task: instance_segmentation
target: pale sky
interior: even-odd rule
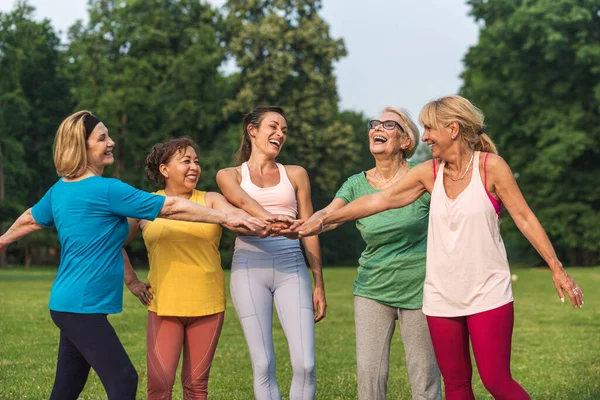
[[[469,47],[476,43],[478,36],[478,27],[468,13],[469,9],[463,0],[323,0],[322,16],[330,25],[332,37],[344,39],[348,54],[336,66],[338,92],[341,100],[340,109],[362,111],[369,117],[376,117],[381,109],[387,106],[403,107],[409,110],[415,119],[423,105],[434,98],[457,92],[461,85],[460,74],[463,68],[462,59]],[[56,29],[64,32],[78,19],[87,20],[87,0],[29,0],[36,9],[38,18],[49,18]],[[10,11],[15,0],[0,0],[0,12]],[[211,0],[212,5],[221,6],[225,0]]]

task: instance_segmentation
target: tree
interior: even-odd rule
[[[521,189],[555,244],[560,257],[570,264],[596,264],[600,253],[600,166],[600,76],[600,0],[470,0],[471,13],[481,26],[479,42],[469,50],[465,58],[464,85],[461,92],[484,110],[489,133],[496,141],[501,154],[512,167]],[[508,246],[522,253],[527,244],[511,222],[504,225]],[[530,251],[525,258],[531,259]]]
[[[63,60],[60,50],[60,42],[48,19],[38,23],[33,17],[34,9],[26,1],[16,2],[15,8],[10,13],[0,13],[0,96],[0,207],[3,211],[0,215],[0,232],[4,232],[4,226],[26,208],[34,204],[53,183],[57,179],[52,161],[52,149],[53,133],[63,117],[70,110],[70,98],[63,72]],[[5,264],[2,257],[0,264]]]
[[[259,105],[281,105],[288,116],[288,141],[281,157],[286,163],[300,164],[307,169],[315,188],[331,196],[341,183],[358,165],[360,148],[354,140],[352,125],[338,121],[338,99],[333,64],[346,54],[342,39],[331,39],[328,25],[319,15],[321,0],[259,0],[255,1],[231,0],[226,3],[227,16],[223,37],[231,56],[239,68],[239,86],[236,97],[228,103],[225,112],[240,121],[241,115]]]
[[[189,135],[203,147],[212,144],[222,119],[222,108],[229,91],[227,83],[218,70],[223,61],[224,53],[217,40],[215,26],[221,18],[210,6],[194,0],[167,1],[157,0],[132,0],[125,2],[113,0],[92,0],[90,4],[90,18],[88,26],[78,23],[71,28],[69,52],[74,90],[79,108],[89,108],[104,120],[117,145],[113,175],[139,187],[149,187],[142,173],[144,158],[153,144],[173,136]]]

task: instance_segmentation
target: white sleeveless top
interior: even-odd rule
[[[297,202],[295,190],[287,175],[285,168],[282,164],[276,163],[279,170],[280,179],[277,185],[270,187],[262,188],[252,183],[247,162],[244,162],[241,166],[241,179],[240,186],[249,196],[255,200],[270,213],[278,215],[286,215],[293,218],[297,218]],[[272,256],[293,255],[300,251],[300,247],[299,240],[291,240],[282,236],[261,238],[256,236],[237,236],[235,243],[235,249],[234,256],[242,254],[252,254],[252,257],[261,257],[261,254]]]
[[[287,175],[285,168],[282,164],[276,163],[279,170],[280,179],[278,184],[274,186],[262,188],[253,184],[250,177],[250,172],[246,161],[241,166],[241,181],[240,185],[243,190],[269,212],[273,214],[282,214],[293,218],[297,218],[297,202],[295,190]]]
[[[431,196],[428,233],[426,276],[424,285],[423,312],[428,316],[451,317],[471,315],[496,308],[513,301],[511,285],[511,276],[505,248],[499,231],[499,217],[491,202],[483,185],[479,170],[479,151],[474,154],[473,168],[470,184],[454,199],[447,198],[443,182],[445,161],[440,163]]]

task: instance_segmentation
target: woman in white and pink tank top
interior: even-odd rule
[[[286,139],[287,123],[282,110],[277,107],[259,107],[244,118],[244,131],[239,156],[240,166],[219,171],[217,181],[225,197],[233,204],[250,214],[267,222],[279,221],[270,226],[261,236],[238,236],[235,243],[230,284],[232,299],[246,339],[252,361],[255,398],[259,400],[280,400],[281,396],[275,374],[275,358],[272,334],[272,313],[275,306],[289,345],[293,375],[288,399],[311,400],[315,397],[316,385],[314,323],[324,318],[326,306],[318,237],[304,238],[303,243],[315,283],[314,293],[297,234],[289,231],[296,218],[308,219],[313,212],[310,196],[310,185],[306,171],[300,166],[283,166],[275,161]]]
[[[546,234],[524,199],[509,167],[497,153],[494,144],[483,131],[483,113],[466,99],[459,96],[447,96],[427,104],[420,113],[419,119],[425,130],[422,140],[430,147],[435,160],[416,166],[400,181],[386,190],[358,199],[317,221],[305,224],[297,229],[302,237],[323,231],[323,226],[362,218],[388,209],[402,207],[413,202],[425,191],[431,193],[426,270],[423,311],[426,315],[437,360],[444,380],[446,400],[474,400],[471,382],[472,370],[469,345],[470,338],[482,382],[495,399],[529,399],[529,395],[512,377],[510,371],[510,355],[514,313],[510,271],[505,249],[499,230],[499,216],[502,204],[512,216],[517,226],[549,265],[557,292],[562,302],[565,291],[576,309],[583,305],[581,289],[562,267]]]

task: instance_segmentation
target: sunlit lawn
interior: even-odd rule
[[[559,301],[553,288],[549,272],[544,269],[514,270],[519,277],[513,284],[516,303],[516,321],[513,344],[512,368],[514,377],[528,390],[533,399],[600,399],[600,269],[596,268],[572,268],[568,271],[578,280],[585,293],[585,308],[577,311]],[[0,271],[0,399],[48,399],[53,382],[58,340],[58,330],[51,321],[47,307],[48,296],[55,271],[45,268],[35,268],[28,271],[18,268]],[[329,316],[316,327],[317,377],[317,399],[355,399],[356,393],[352,284],[356,272],[351,267],[325,270]],[[251,367],[245,342],[233,308],[229,301],[223,330],[212,369],[209,391],[211,399],[253,399]],[[124,313],[110,317],[140,376],[138,399],[144,399],[146,383],[145,346],[145,310],[133,296],[125,292]],[[396,334],[393,342],[388,395],[388,399],[411,399],[400,335]],[[287,398],[291,377],[291,369],[285,338],[275,317],[274,337],[276,342],[278,380],[283,396]],[[104,390],[93,372],[80,399],[105,399]],[[474,379],[477,399],[489,399],[476,373]],[[180,383],[176,382],[174,398],[181,399]]]

